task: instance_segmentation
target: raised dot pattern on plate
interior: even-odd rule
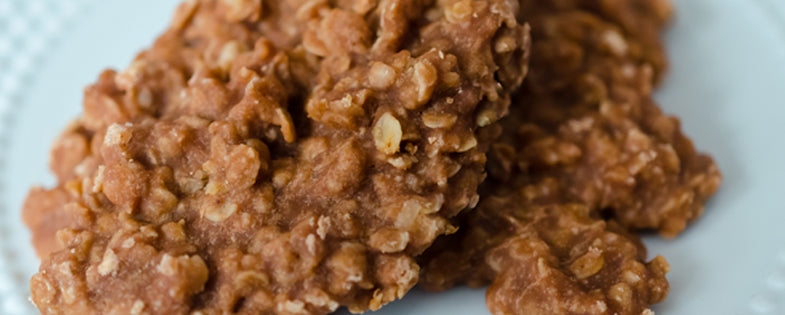
[[[785,251],[781,251],[775,258],[776,263],[773,271],[769,273],[765,280],[763,289],[752,297],[749,304],[749,308],[754,314],[769,315],[779,315],[785,313]]]
[[[0,151],[8,146],[8,140],[14,120],[14,106],[22,101],[23,97],[21,93],[24,86],[36,79],[36,71],[46,56],[43,54],[55,46],[62,32],[66,32],[69,24],[85,5],[94,0],[0,0],[0,70],[0,125]],[[28,275],[25,270],[29,270],[30,266],[25,266],[14,246],[6,241],[0,243],[0,315],[25,315],[38,313],[29,301]],[[19,212],[14,209],[3,209],[8,206],[0,201],[0,239],[8,241],[10,235],[18,235],[25,232],[19,218]],[[5,166],[4,156],[0,153],[0,174]],[[4,188],[0,182],[0,195]]]

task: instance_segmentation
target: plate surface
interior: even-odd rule
[[[671,262],[671,293],[667,301],[654,307],[657,314],[785,314],[785,201],[785,107],[785,0],[675,0],[677,16],[667,36],[672,68],[657,97],[665,111],[680,116],[685,129],[701,150],[712,153],[725,175],[724,186],[707,207],[705,215],[684,234],[675,240],[663,240],[651,235],[645,239],[651,255],[662,254]],[[20,221],[20,208],[29,186],[53,184],[47,168],[48,149],[52,141],[70,120],[79,114],[83,87],[92,82],[104,67],[124,68],[138,51],[150,44],[157,34],[164,29],[178,0],[0,0],[0,314],[36,314],[28,300],[28,279],[37,269],[38,261],[29,245],[29,234]],[[439,295],[416,290],[403,300],[374,313],[382,315],[403,314],[486,314],[483,290],[460,288]]]

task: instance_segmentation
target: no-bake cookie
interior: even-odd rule
[[[669,268],[662,256],[647,263],[645,249],[632,231],[654,229],[666,236],[674,236],[702,213],[704,201],[718,188],[721,178],[715,163],[707,156],[697,153],[689,139],[681,132],[678,120],[663,114],[652,100],[652,87],[666,65],[658,34],[670,11],[664,1],[560,1],[548,2],[522,1],[523,16],[531,21],[533,38],[531,70],[509,116],[503,121],[504,131],[501,140],[492,145],[488,166],[489,178],[481,188],[481,200],[477,208],[461,215],[458,234],[441,239],[422,259],[425,268],[421,284],[432,290],[443,290],[462,283],[477,286],[491,284],[487,297],[488,308],[495,314],[651,314],[649,306],[664,299],[669,291],[665,275]]]
[[[483,179],[487,151],[501,131],[496,122],[507,114],[511,92],[517,89],[527,71],[529,36],[515,0],[433,1],[398,0],[316,1],[200,0],[182,4],[169,30],[122,72],[106,71],[85,92],[84,112],[53,145],[51,167],[59,182],[53,189],[33,188],[24,207],[25,222],[30,226],[43,265],[31,281],[32,299],[43,314],[77,313],[92,314],[327,314],[344,305],[354,313],[376,308],[401,297],[417,283],[420,270],[415,260],[439,235],[456,231],[449,219],[478,202],[477,187]]]

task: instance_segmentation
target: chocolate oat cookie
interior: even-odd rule
[[[122,72],[107,71],[86,91],[83,114],[54,144],[51,164],[60,184],[52,189],[33,188],[24,207],[25,221],[31,227],[43,264],[31,281],[32,299],[42,313],[129,314],[326,314],[346,305],[354,313],[376,308],[403,296],[418,280],[419,268],[414,259],[438,236],[455,230],[448,219],[478,202],[477,187],[484,177],[485,153],[501,130],[495,123],[507,113],[510,92],[517,89],[527,71],[528,31],[520,19],[517,0],[468,1],[387,0],[373,1],[230,1],[198,0],[182,4],[169,30]]]
[[[521,190],[501,189],[483,201],[467,223],[458,244],[451,244],[447,250],[442,249],[425,267],[425,273],[421,282],[427,289],[441,290],[461,282],[474,286],[491,284],[486,294],[487,305],[492,314],[646,314],[649,305],[664,300],[669,290],[665,275],[669,270],[669,264],[660,256],[647,263],[645,249],[637,237],[629,234],[613,222],[608,222],[596,217],[586,205],[574,203],[546,203],[535,205],[529,203],[527,193]],[[497,209],[504,209],[503,215]],[[439,244],[435,250],[446,244]]]
[[[674,236],[701,214],[705,200],[716,190],[721,180],[717,167],[710,158],[696,152],[691,142],[681,133],[677,119],[662,114],[650,96],[654,76],[665,67],[662,50],[644,53],[639,47],[660,47],[649,34],[658,30],[666,17],[645,19],[651,31],[637,30],[645,25],[620,25],[607,8],[600,10],[584,1],[531,2],[523,7],[526,19],[531,20],[533,41],[531,71],[517,100],[521,102],[502,123],[505,130],[501,139],[492,146],[488,164],[489,180],[481,187],[481,201],[477,208],[462,216],[459,232],[438,242],[421,260],[424,266],[422,284],[428,289],[443,290],[460,283],[478,286],[492,283],[487,295],[488,308],[495,314],[647,314],[648,306],[665,298],[669,287],[663,275],[668,271],[667,263],[660,257],[646,264],[645,251],[636,237],[626,231],[655,228],[664,236]],[[617,4],[644,3],[648,1],[628,1]],[[636,12],[629,7],[615,11]],[[646,15],[668,10],[653,10]]]
[[[592,1],[578,0],[561,0],[549,1],[521,0],[521,6],[525,16],[535,18],[546,12],[563,12],[571,10],[582,11],[595,15],[605,21],[614,25],[627,36],[635,40],[626,41],[631,54],[643,60],[654,68],[656,80],[660,80],[662,72],[667,67],[667,57],[664,51],[660,32],[670,19],[673,12],[673,8],[669,0],[596,0]]]
[[[678,120],[664,115],[652,100],[651,91],[654,77],[660,76],[666,65],[665,54],[657,34],[666,23],[670,10],[667,2],[662,0],[632,1],[606,1],[602,5],[586,6],[586,1],[561,1],[561,5],[546,4],[529,6],[523,15],[539,27],[534,32],[538,39],[533,49],[532,73],[521,94],[526,105],[506,126],[504,143],[520,151],[518,165],[533,178],[544,177],[556,178],[567,191],[563,192],[566,200],[579,200],[617,220],[631,230],[654,229],[664,236],[672,237],[682,231],[687,224],[702,214],[703,204],[719,186],[721,176],[712,158],[697,152],[692,143],[681,131]],[[508,176],[509,165],[502,170],[492,168],[500,164],[492,164],[489,170],[503,177]],[[577,147],[577,155],[563,152]],[[638,21],[634,25],[624,20]]]

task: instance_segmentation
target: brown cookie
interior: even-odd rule
[[[31,282],[33,300],[42,313],[219,314],[327,314],[344,305],[354,312],[376,309],[402,296],[418,282],[419,268],[414,259],[440,235],[455,231],[448,219],[478,202],[477,187],[484,177],[485,153],[501,131],[495,123],[507,113],[510,92],[518,88],[526,73],[529,39],[515,0],[468,1],[363,0],[330,1],[189,0],[180,7],[170,28],[124,72],[107,71],[85,92],[84,113],[55,144],[51,162],[60,184],[51,190],[33,189],[23,210],[44,263]]]
[[[674,236],[702,213],[704,203],[718,187],[722,177],[712,159],[696,152],[691,142],[681,131],[677,119],[663,115],[651,98],[652,86],[666,64],[657,35],[669,12],[662,1],[566,1],[532,2],[522,5],[525,18],[531,21],[533,37],[531,71],[515,101],[520,102],[502,122],[504,129],[501,139],[492,145],[488,166],[490,177],[481,188],[481,200],[477,208],[461,215],[459,232],[440,241],[422,257],[424,268],[422,283],[428,289],[443,290],[461,283],[477,286],[493,283],[487,297],[489,309],[495,314],[641,314],[666,297],[668,288],[664,275],[668,268],[662,257],[646,264],[645,250],[636,237],[626,232],[652,228],[667,236]]]

